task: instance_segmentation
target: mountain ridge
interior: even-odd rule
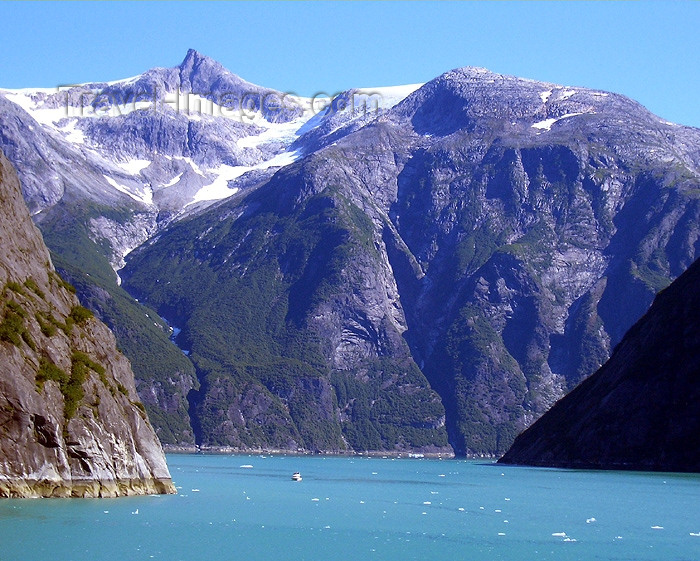
[[[69,204],[34,216],[53,241],[58,260],[86,302],[117,326],[124,315],[156,316],[133,302],[119,305],[130,313],[109,311],[107,303],[128,297],[114,288],[104,272],[99,291],[92,288],[98,267],[85,277],[80,259],[67,259],[88,249],[103,272],[107,258],[131,293],[182,330],[175,340],[189,352],[140,386],[142,396],[170,395],[168,412],[158,430],[170,425],[168,441],[248,447],[299,445],[305,435],[321,450],[411,448],[410,439],[443,449],[446,437],[458,455],[500,455],[519,432],[573,386],[603,363],[629,326],[641,316],[657,293],[697,258],[700,130],[666,123],[623,95],[539,82],[464,67],[383,98],[352,90],[334,98],[317,114],[284,123],[266,120],[260,105],[252,122],[231,122],[206,114],[180,114],[167,102],[164,114],[150,115],[144,107],[122,115],[87,118],[75,124],[98,149],[101,143],[120,158],[118,174],[88,154],[89,169],[111,179],[100,183],[122,201],[116,208],[77,213]],[[403,375],[421,397],[423,420],[402,418],[394,393]],[[284,429],[274,443],[252,426],[246,411],[263,402]],[[85,225],[79,252],[49,234],[68,220]],[[251,340],[232,335],[271,313],[269,325],[260,325],[261,353],[250,353]],[[288,367],[318,393],[291,406],[290,395],[303,396],[292,376],[277,376]],[[324,413],[329,432],[320,435],[308,428],[309,403]],[[217,69],[216,63],[190,52],[176,72],[191,68]],[[164,397],[148,398],[149,413],[162,416]],[[1,138],[19,139],[22,135],[0,119]],[[42,173],[31,163],[17,166],[30,180]],[[279,306],[267,309],[240,299],[237,293]],[[165,325],[150,327],[153,338],[169,334]],[[225,294],[250,316],[240,315],[224,298]],[[53,130],[64,137],[70,127],[54,123]],[[225,198],[195,200],[203,191]],[[438,394],[446,415],[431,405]],[[186,409],[194,428],[180,422]]]

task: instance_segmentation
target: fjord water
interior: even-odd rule
[[[90,561],[125,560],[210,561],[433,560],[534,561],[538,560],[693,561],[700,559],[700,475],[558,470],[501,466],[490,463],[460,460],[189,455],[169,455],[169,464],[179,495],[100,500],[0,500],[0,561]],[[304,481],[291,482],[291,473],[299,470]]]

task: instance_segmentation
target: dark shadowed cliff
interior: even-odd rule
[[[19,182],[10,163],[0,154],[0,352],[0,497],[74,496],[97,497],[174,492],[163,452],[136,393],[133,374],[127,360],[116,348],[114,337],[105,325],[79,304],[73,289],[56,274],[39,232],[32,222],[22,197]]]
[[[504,463],[576,468],[626,469],[700,472],[700,262],[696,261],[687,271],[657,296],[650,310],[630,329],[605,365],[561,400],[535,424],[517,438],[513,445],[500,461]]]

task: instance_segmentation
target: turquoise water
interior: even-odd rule
[[[0,500],[0,561],[114,561],[149,560],[187,561],[418,560],[534,561],[541,560],[621,561],[700,560],[700,532],[700,475],[570,471],[501,466],[480,462],[454,460],[168,455],[168,462],[180,495],[100,500]],[[304,481],[291,482],[290,475],[299,470]]]

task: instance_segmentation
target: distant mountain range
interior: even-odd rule
[[[240,449],[454,453],[462,455],[498,455],[559,398],[603,364],[626,331],[646,312],[655,295],[698,258],[700,210],[700,130],[663,121],[633,101],[617,94],[498,75],[477,67],[452,70],[423,85],[351,90],[330,99],[299,98],[248,83],[194,50],[178,67],[153,69],[131,79],[42,90],[0,90],[0,147],[18,169],[27,202],[61,270],[77,288],[82,302],[113,328],[136,373],[138,390],[163,443]]]

